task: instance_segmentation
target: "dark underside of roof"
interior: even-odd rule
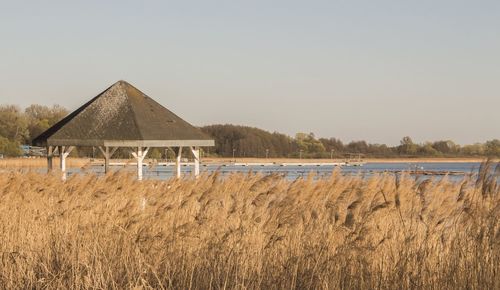
[[[34,139],[33,144],[38,146],[53,145],[67,145],[96,146],[105,145],[106,141],[116,144],[121,142],[126,146],[133,144],[142,144],[138,141],[143,141],[143,144],[154,144],[161,145],[163,140],[165,146],[174,146],[176,140],[185,145],[198,146],[213,146],[213,140],[198,129],[185,121],[125,81],[119,81],[94,98]]]

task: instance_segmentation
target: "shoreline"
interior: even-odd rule
[[[309,159],[287,158],[235,158],[234,160],[231,158],[212,158],[208,157],[201,160],[208,164],[231,163],[234,161],[237,163],[323,163],[344,162],[346,159]],[[369,158],[363,159],[363,162],[368,163],[478,163],[488,160],[485,158],[465,158],[460,158]],[[491,161],[497,162],[500,160],[494,159]]]

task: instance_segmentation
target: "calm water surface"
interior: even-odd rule
[[[447,172],[462,173],[464,174],[450,175],[450,179],[461,179],[464,175],[478,172],[481,163],[463,163],[459,162],[427,163],[368,163],[363,166],[344,166],[338,167],[331,165],[324,165],[320,166],[312,165],[306,165],[302,166],[294,165],[289,165],[285,166],[275,165],[258,166],[254,165],[249,166],[235,165],[202,165],[199,171],[211,173],[217,171],[224,176],[233,173],[241,172],[245,173],[252,172],[259,172],[265,174],[277,173],[282,174],[289,179],[293,180],[299,177],[303,177],[313,173],[319,178],[330,176],[335,168],[339,168],[342,174],[349,175],[358,175],[369,176],[386,172],[393,174],[399,173],[402,171],[412,171],[416,170],[431,171],[439,173]],[[152,179],[167,179],[174,176],[174,166],[157,166],[152,168],[144,167],[144,177]],[[91,167],[90,171],[100,174],[104,172],[102,166]],[[182,170],[183,174],[191,174],[192,166],[182,166]],[[113,169],[119,169],[134,172],[136,167],[131,166],[126,168],[118,167],[110,167]],[[79,169],[70,169],[70,174],[79,173]],[[439,178],[443,175],[426,175],[423,177],[435,177]]]

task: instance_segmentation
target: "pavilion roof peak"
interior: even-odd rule
[[[182,119],[126,81],[119,80],[95,97],[36,138],[32,142],[37,145],[64,145],[97,146],[104,145],[105,141],[110,142],[133,141],[155,141],[158,145],[163,141],[169,141],[168,145],[173,141],[185,140],[211,141],[204,143],[213,145],[213,140],[198,129]],[[196,144],[205,144],[202,142]]]
[[[130,84],[130,83],[125,80],[119,80],[112,85],[111,86],[111,87],[115,86],[119,86],[123,85],[126,86],[130,86],[134,87],[134,86]]]

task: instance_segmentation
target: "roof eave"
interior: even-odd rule
[[[104,141],[104,146],[113,147],[134,147],[138,146],[145,147],[172,147],[187,146],[185,147],[194,146],[198,146],[202,147],[215,146],[215,140],[205,140],[199,139],[201,140],[122,140]]]
[[[42,145],[47,146],[95,146],[118,147],[173,147],[186,146],[184,147],[195,146],[206,147],[215,146],[214,140],[207,139],[193,140],[96,140],[84,139],[86,140],[78,139],[52,139],[50,138]]]

